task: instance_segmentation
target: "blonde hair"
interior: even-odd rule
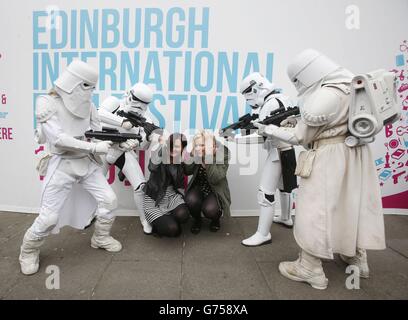
[[[204,130],[201,130],[197,133],[194,135],[193,140],[193,150],[196,146],[196,140],[202,138],[204,142],[205,145],[207,141],[207,139],[212,139],[213,141],[214,147],[216,144],[216,139],[212,132],[202,129]]]
[[[48,91],[48,95],[53,96],[54,96],[58,97],[59,95],[54,86],[53,88],[52,88]]]

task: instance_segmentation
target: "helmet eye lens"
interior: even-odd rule
[[[137,102],[138,101],[137,97],[132,93],[134,92],[131,92],[131,97],[132,101]]]
[[[252,89],[256,83],[256,81],[252,80],[251,79],[249,87],[242,92],[243,95],[248,94],[252,92]],[[256,89],[254,89],[255,94],[256,93]]]
[[[130,92],[131,100],[134,102],[139,102],[146,105],[149,104],[145,102],[140,99],[134,95],[133,91]]]
[[[87,83],[83,82],[85,83],[82,83],[83,90],[84,89],[86,90],[93,89],[96,87],[91,84]]]

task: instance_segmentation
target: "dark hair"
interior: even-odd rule
[[[174,142],[177,140],[181,140],[182,149],[184,149],[187,145],[187,139],[185,135],[180,133],[172,133],[168,139],[167,144],[169,146],[170,152],[172,152],[174,147]]]

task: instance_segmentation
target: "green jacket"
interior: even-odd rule
[[[230,154],[228,148],[224,146],[220,146],[224,148],[224,159],[213,164],[206,164],[206,170],[208,181],[217,198],[225,216],[230,216],[230,212],[231,198],[230,191],[227,179],[227,173],[229,165],[229,160]],[[187,192],[191,189],[198,174],[199,168],[202,164],[196,164],[185,164],[185,174],[188,175],[192,175],[192,176],[187,187]]]

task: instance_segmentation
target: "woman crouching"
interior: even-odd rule
[[[229,152],[228,148],[218,143],[213,134],[205,131],[202,131],[193,137],[192,163],[184,166],[186,175],[193,175],[188,185],[185,199],[193,219],[191,231],[194,235],[200,233],[202,222],[202,217],[201,212],[210,222],[210,231],[217,232],[220,228],[220,219],[222,215],[230,216],[230,211],[231,197],[227,178],[227,174],[229,163]]]
[[[182,157],[183,151],[187,144],[187,141],[184,135],[175,133],[168,138],[167,142],[159,146],[159,148],[152,152],[152,156],[148,168],[150,172],[150,177],[145,187],[145,191],[144,208],[147,221],[152,224],[153,232],[160,236],[177,237],[182,233],[181,225],[188,221],[189,217],[189,210],[184,201],[182,193],[184,189],[184,166],[182,162]]]

